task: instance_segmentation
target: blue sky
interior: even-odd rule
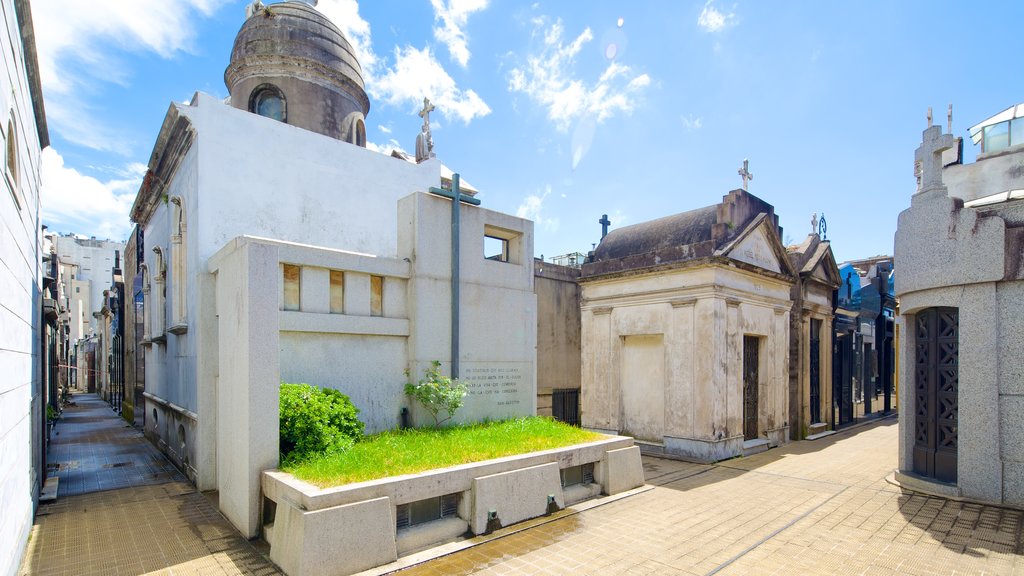
[[[954,105],[953,133],[964,137],[968,127],[1024,99],[1024,80],[1019,63],[1022,2],[772,2],[666,1],[518,2],[495,0],[321,0],[317,8],[335,21],[358,51],[371,100],[367,139],[386,152],[396,145],[411,151],[421,122],[415,114],[425,94],[438,105],[432,121],[436,155],[480,190],[484,206],[534,219],[536,256],[588,251],[600,238],[599,217],[607,212],[614,228],[712,204],[741,183],[736,169],[749,157],[752,193],[774,204],[788,242],[798,243],[810,230],[811,213],[824,213],[837,261],[891,253],[897,216],[914,193],[913,158],[931,105],[937,122],[945,126],[947,104]],[[247,2],[210,0],[126,1],[35,0],[33,9],[52,148],[44,153],[43,218],[52,230],[124,239],[131,230],[127,215],[170,101],[187,101],[196,90],[225,98],[223,75]],[[965,157],[973,162],[975,147],[967,140]]]

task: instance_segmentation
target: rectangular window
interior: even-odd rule
[[[339,314],[344,314],[344,272],[340,271],[330,270],[330,313]]]
[[[1024,117],[1012,119],[1010,129],[1010,145],[1013,146],[1024,144]]]
[[[384,278],[380,276],[371,276],[370,279],[371,288],[370,307],[371,316],[383,316],[383,290]]]
[[[509,262],[508,239],[491,236],[484,236],[484,253],[485,259],[503,262]]]
[[[1007,148],[1010,144],[1009,137],[1009,122],[1000,122],[983,128],[983,152],[993,152]]]
[[[291,264],[283,264],[283,280],[284,288],[283,309],[287,311],[296,311],[300,310],[300,266]]]

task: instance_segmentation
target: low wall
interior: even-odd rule
[[[290,576],[321,576],[350,574],[395,561],[400,555],[442,544],[466,533],[481,534],[556,510],[599,493],[611,495],[641,486],[644,482],[640,453],[632,438],[616,436],[589,443],[429,471],[322,489],[279,471],[267,471],[262,474],[264,534],[270,546],[270,558]],[[448,496],[457,495],[457,515],[398,529],[396,518],[400,506]],[[562,488],[560,471],[593,463],[593,481]]]

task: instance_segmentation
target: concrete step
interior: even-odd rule
[[[749,456],[766,451],[770,448],[769,441],[766,439],[757,438],[759,439],[748,440],[744,441],[743,448],[743,456]]]
[[[828,424],[823,422],[813,423],[808,426],[808,436],[819,434],[828,430]]]
[[[809,435],[804,439],[809,440],[815,440],[829,436],[835,434],[835,431],[829,430],[828,430],[814,434]]]

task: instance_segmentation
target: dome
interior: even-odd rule
[[[365,118],[370,106],[364,87],[361,68],[347,39],[331,21],[305,2],[289,1],[256,8],[243,24],[235,39],[230,62],[225,72],[225,82],[230,92],[232,106],[269,117],[332,137],[365,146]]]

